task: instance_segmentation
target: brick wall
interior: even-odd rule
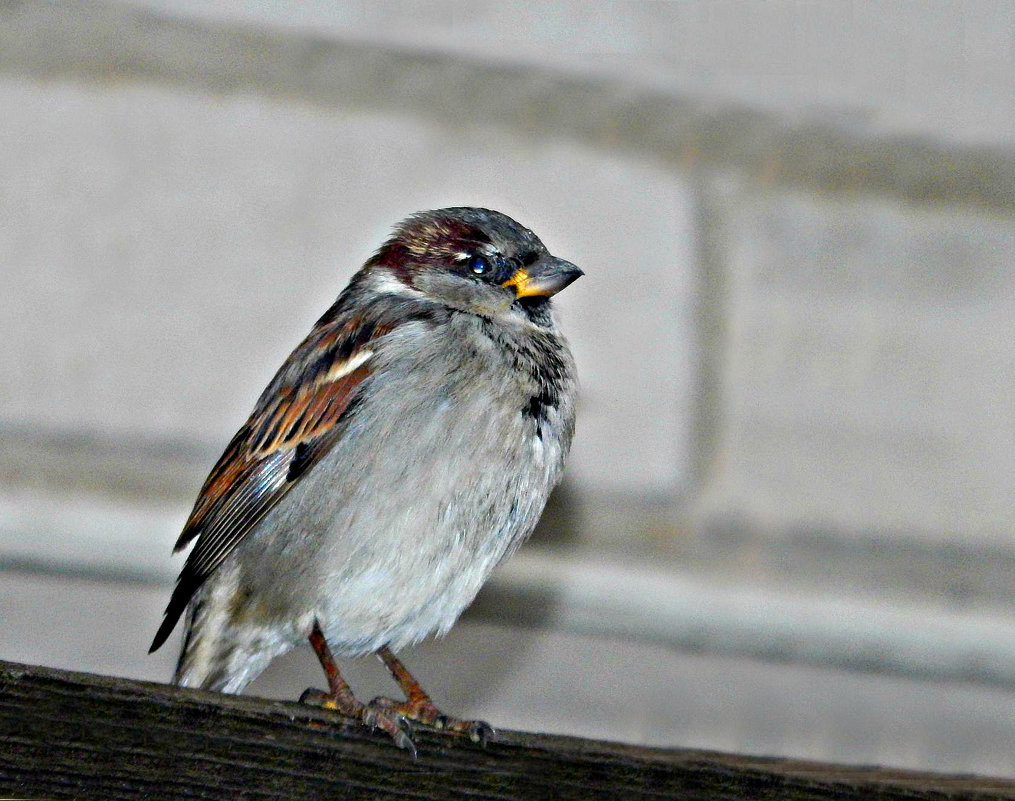
[[[582,413],[569,474],[528,560],[498,580],[507,596],[556,586],[568,600],[555,625],[582,631],[601,629],[721,654],[761,656],[1015,685],[1010,656],[1015,424],[1010,388],[1015,377],[1013,246],[1015,242],[1015,73],[1011,3],[885,4],[878,15],[839,4],[770,3],[745,13],[736,3],[614,4],[607,19],[568,2],[508,17],[499,4],[308,4],[284,19],[270,6],[151,1],[119,5],[12,2],[0,7],[0,265],[4,278],[0,397],[0,565],[168,581],[178,567],[168,551],[204,473],[276,367],[396,220],[417,209],[456,204],[489,205],[515,216],[588,273],[558,304],[583,375]],[[830,615],[804,621],[794,612],[827,602]],[[590,590],[602,575],[612,576],[614,599]],[[561,552],[588,572],[553,571]],[[991,632],[981,640],[952,636],[960,630]],[[711,608],[691,608],[708,586]]]

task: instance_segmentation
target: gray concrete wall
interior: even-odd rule
[[[1013,246],[1015,242],[1015,3],[807,3],[555,4],[509,11],[499,3],[309,3],[284,13],[268,4],[139,1],[120,4],[0,4],[0,267],[4,287],[0,321],[0,567],[167,584],[179,566],[168,553],[203,475],[283,357],[397,220],[420,208],[464,203],[497,207],[537,230],[553,251],[580,264],[588,275],[561,297],[560,312],[578,358],[583,386],[579,431],[568,475],[528,556],[500,574],[485,605],[513,624],[550,626],[545,636],[626,637],[646,648],[702,649],[717,659],[770,659],[899,675],[988,684],[1000,695],[1015,690],[1012,558],[1015,418],[1009,392],[1015,377]],[[21,655],[70,667],[115,668],[28,648],[29,591],[8,596],[28,617],[0,635],[0,657]],[[739,741],[720,736],[696,743],[793,753],[794,738]],[[618,713],[581,732],[643,731],[647,723]],[[884,759],[935,767],[934,748],[908,761],[902,748]],[[973,722],[969,743],[997,741],[995,729]],[[511,670],[523,687],[538,666],[521,660]],[[532,598],[556,598],[545,614],[531,615]],[[942,709],[956,704],[936,686]],[[121,635],[97,624],[96,637]]]

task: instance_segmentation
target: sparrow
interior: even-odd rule
[[[459,207],[420,212],[400,223],[283,363],[205,481],[173,552],[193,544],[149,652],[159,649],[186,611],[184,640],[174,678],[175,684],[237,694],[276,657],[308,641],[326,672],[327,691],[307,690],[300,700],[332,709],[388,733],[397,745],[416,752],[410,735],[413,724],[457,732],[483,742],[494,733],[486,723],[444,716],[394,653],[432,634],[445,635],[496,567],[530,535],[563,469],[574,431],[577,380],[573,356],[553,317],[550,298],[584,274],[574,265],[551,255],[535,234],[504,214],[481,208]],[[383,697],[362,704],[342,677],[334,658],[377,654],[405,695],[405,701]]]

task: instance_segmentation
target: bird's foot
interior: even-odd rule
[[[419,724],[437,730],[450,732],[467,736],[471,740],[484,746],[496,737],[496,730],[486,722],[464,720],[449,716],[443,713],[435,706],[430,698],[425,696],[402,701],[384,697],[376,697],[366,706],[376,714],[404,721],[409,724]]]
[[[300,696],[299,703],[337,711],[346,716],[359,720],[369,728],[380,729],[390,736],[395,745],[410,752],[415,759],[417,753],[416,748],[406,729],[406,725],[398,714],[379,709],[373,709],[373,703],[365,706],[350,695],[340,694],[331,694],[310,687]]]

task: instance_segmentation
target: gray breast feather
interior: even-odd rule
[[[339,441],[264,520],[258,531],[235,554],[243,582],[254,588],[260,610],[275,624],[294,623],[294,642],[315,617],[323,622],[326,637],[338,651],[366,653],[386,644],[398,648],[450,627],[499,561],[531,534],[550,490],[558,481],[572,434],[574,369],[568,356],[547,387],[532,361],[531,331],[521,331],[514,348],[491,342],[478,319],[461,314],[443,333],[455,342],[406,326],[396,335],[417,340],[414,348],[376,348],[371,375]],[[533,398],[539,399],[538,415],[533,414]]]

